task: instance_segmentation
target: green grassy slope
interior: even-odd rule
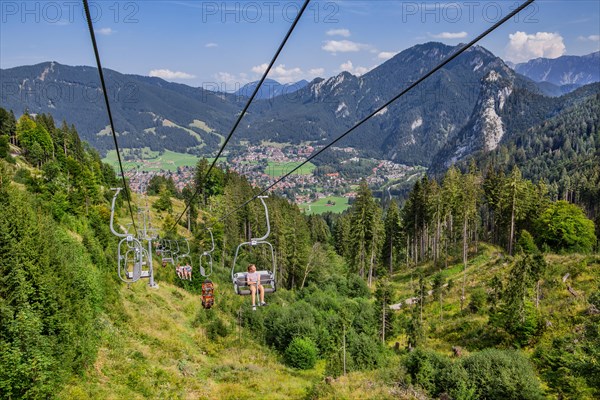
[[[174,398],[191,399],[239,399],[243,398],[286,399],[301,398],[312,385],[321,378],[319,369],[306,372],[297,372],[283,366],[272,351],[248,338],[239,331],[235,320],[219,309],[219,303],[230,302],[224,298],[233,296],[222,292],[225,288],[217,287],[217,307],[208,311],[202,309],[198,296],[161,281],[159,290],[149,289],[145,283],[136,283],[129,288],[125,285],[120,289],[126,313],[117,320],[105,315],[101,322],[102,342],[98,356],[93,368],[71,382],[58,397],[65,399],[93,398],[114,399]],[[213,322],[208,314],[221,321],[226,333],[225,337],[207,331]]]
[[[427,296],[423,309],[423,323],[426,337],[423,346],[448,356],[452,356],[452,346],[460,346],[463,356],[488,348],[519,348],[525,352],[536,367],[536,371],[548,398],[557,399],[562,392],[565,398],[592,399],[600,393],[600,387],[593,388],[593,384],[583,378],[585,371],[598,366],[597,352],[600,347],[600,339],[592,327],[597,323],[589,301],[592,295],[600,293],[600,256],[575,254],[567,255],[548,254],[544,256],[547,266],[539,282],[539,302],[536,308],[535,290],[531,291],[528,299],[535,321],[534,332],[529,340],[520,344],[491,322],[492,311],[489,297],[493,290],[498,288],[492,280],[496,277],[500,279],[502,287],[506,289],[514,259],[498,248],[485,244],[480,244],[477,254],[472,255],[467,268],[464,306],[461,312],[461,284],[465,273],[461,263],[450,263],[449,268],[442,268],[443,280],[450,285],[444,289],[441,302],[432,295]],[[439,271],[430,263],[409,270],[404,267],[392,277],[397,304],[415,296],[419,281],[418,272],[425,276],[426,289],[431,291],[433,276]],[[408,321],[413,314],[419,316],[419,305],[403,305],[395,316],[402,321]],[[469,306],[479,290],[484,292],[484,300],[478,312]],[[406,348],[409,338],[403,333],[389,340],[399,342],[401,348]]]

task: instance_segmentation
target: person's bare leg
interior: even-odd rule
[[[256,300],[256,286],[254,285],[250,285],[251,294],[252,298],[252,306],[255,306]]]
[[[259,287],[260,300],[261,304],[261,306],[264,302],[264,288],[261,284]]]

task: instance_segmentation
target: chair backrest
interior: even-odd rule
[[[259,275],[259,280],[264,289],[265,293],[274,293],[276,290],[276,285],[274,273],[270,271],[263,270],[255,272]],[[234,289],[237,295],[251,295],[250,287],[248,285],[246,277],[248,272],[239,272],[234,275]]]

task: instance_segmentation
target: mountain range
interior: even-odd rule
[[[285,95],[290,95],[306,86],[310,83],[304,79],[294,83],[282,84],[275,80],[266,78],[260,88],[255,98],[257,100],[271,99],[278,96]],[[248,98],[250,97],[260,81],[254,81],[245,85],[235,92],[236,95]]]
[[[402,163],[429,166],[433,163],[445,165],[481,150],[492,150],[508,137],[566,109],[576,98],[598,90],[597,86],[572,92],[577,87],[600,79],[591,66],[599,53],[581,57],[564,57],[554,60],[537,60],[511,68],[501,59],[482,47],[474,46],[405,96],[386,108],[338,144],[357,148],[362,156],[384,158]],[[271,80],[250,108],[234,139],[258,143],[263,140],[294,144],[309,141],[316,145],[327,143],[368,115],[459,48],[431,42],[408,48],[359,78],[345,71],[334,77],[285,86]],[[256,83],[248,84],[236,93],[219,93],[148,77],[121,74],[105,68],[111,106],[121,147],[146,147],[207,155],[217,149]],[[80,66],[76,67],[49,62],[35,65],[0,70],[0,106],[15,111],[17,116],[27,109],[31,113],[51,113],[58,121],[65,119],[74,123],[83,138],[103,154],[113,146],[96,68]],[[549,79],[537,83],[540,77]]]
[[[600,51],[583,56],[563,56],[553,59],[543,58],[539,58],[515,65],[514,70],[519,73],[537,82],[548,82],[557,86],[570,85],[580,86],[600,81]]]

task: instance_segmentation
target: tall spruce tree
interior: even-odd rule
[[[381,209],[375,201],[369,188],[365,179],[363,179],[360,184],[355,202],[352,207],[350,220],[351,224],[350,233],[351,231],[350,250],[354,269],[363,279],[367,278],[369,285],[372,283],[373,273],[375,265],[378,260],[380,245],[383,238],[382,232]]]
[[[395,265],[399,262],[401,250],[403,244],[402,229],[402,223],[398,206],[395,201],[391,201],[385,217],[384,225],[385,233],[385,237],[383,245],[382,257],[384,265],[387,267],[390,275],[393,273]]]

